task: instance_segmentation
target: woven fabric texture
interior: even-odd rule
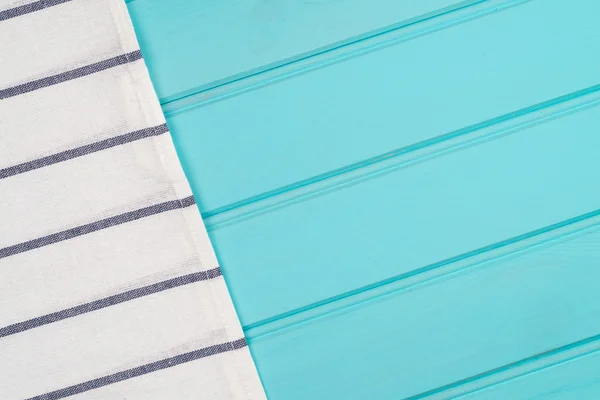
[[[123,0],[66,0],[24,1],[0,0],[0,399],[198,399],[261,399],[265,396],[214,253],[189,186],[180,165],[167,126],[153,88]]]

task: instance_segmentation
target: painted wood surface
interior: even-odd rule
[[[390,399],[413,398],[517,399],[598,399],[600,392],[600,181],[600,3],[595,0],[484,0],[476,1],[316,0],[250,1],[132,0],[128,6],[182,162],[196,196],[270,399]]]

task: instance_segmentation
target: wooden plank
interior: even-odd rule
[[[389,25],[410,23],[414,19],[426,18],[431,13],[437,14],[444,13],[447,7],[453,8],[480,1],[436,0],[422,0],[418,2],[400,2],[393,0],[346,0],[342,1],[318,0],[301,1],[295,0],[279,0],[275,2],[255,0],[203,1],[175,0],[167,1],[135,0],[127,3],[145,57],[161,101],[169,101],[228,80],[309,55],[327,48],[334,47],[362,36],[375,34]]]
[[[506,374],[512,369],[519,367],[518,361],[537,355],[542,363],[553,364],[553,349],[596,335],[600,330],[600,293],[597,289],[600,233],[597,225],[593,230],[490,262],[480,264],[408,289],[392,293],[343,310],[252,339],[252,348],[269,397],[277,399],[337,398],[350,399],[396,399],[412,397],[450,398],[445,390],[453,387],[455,396],[462,385],[470,384],[469,390],[477,387],[480,373],[496,370],[492,374]],[[597,384],[597,377],[589,373],[572,384]],[[502,392],[508,396],[491,398],[520,398],[518,388]],[[544,380],[538,383],[552,389],[553,385]],[[569,376],[559,374],[565,386]],[[559,379],[554,387],[562,390]]]
[[[571,4],[560,0],[526,2],[503,10],[501,6],[514,5],[513,1],[495,1],[467,8],[459,13],[428,21],[426,26],[418,25],[399,35],[404,38],[395,46],[378,48],[380,42],[372,43],[378,50],[286,79],[272,81],[256,90],[167,116],[178,152],[203,212],[211,214],[242,200],[296,183],[306,184],[318,176],[412,144],[468,127],[599,83],[597,63],[600,43],[596,38],[600,31],[596,16],[600,14],[600,3],[593,0],[580,0]]]

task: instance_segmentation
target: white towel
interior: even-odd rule
[[[0,399],[164,399],[264,399],[265,396],[203,223],[176,155],[165,121],[149,77],[123,0],[60,0],[26,1],[0,0]]]

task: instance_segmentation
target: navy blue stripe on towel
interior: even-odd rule
[[[118,56],[62,73],[22,84],[12,87],[0,90],[0,100],[31,92],[39,89],[82,77],[111,68],[138,60],[142,58],[141,50],[136,51]]]
[[[113,374],[98,378],[82,383],[27,399],[28,400],[53,400],[60,399],[116,383],[133,378],[193,361],[203,358],[243,348],[247,345],[246,340],[243,338],[230,342],[222,343],[185,353],[172,357],[140,366]]]
[[[220,268],[217,268],[205,271],[196,272],[164,281],[131,290],[101,299],[42,316],[0,328],[0,338],[15,334],[76,316],[112,306],[138,298],[197,282],[213,279],[222,275]]]
[[[153,136],[157,136],[162,134],[168,132],[168,128],[166,124],[156,126],[135,131],[72,149],[34,160],[5,168],[0,169],[0,179],[20,174],[54,164],[82,156],[142,139]]]
[[[168,201],[118,215],[77,227],[52,234],[0,249],[0,259],[35,249],[55,243],[111,227],[172,210],[184,208],[196,204],[192,195],[183,199]]]
[[[0,11],[0,21],[6,20],[45,9],[54,6],[71,1],[73,0],[40,0],[13,8],[2,11]]]

